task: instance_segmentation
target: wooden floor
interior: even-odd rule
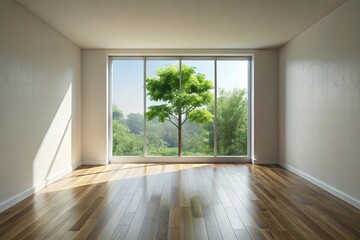
[[[151,164],[112,164],[108,166],[92,167],[81,167],[62,179],[0,214],[0,239],[187,239],[341,239],[360,239],[360,211],[279,166],[263,166],[247,164],[171,164],[167,165]]]

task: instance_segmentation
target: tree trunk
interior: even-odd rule
[[[181,107],[179,108],[178,117],[178,157],[181,157],[182,153],[182,124],[181,126],[182,120]]]

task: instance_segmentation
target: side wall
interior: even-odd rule
[[[0,212],[27,196],[50,181],[72,170],[72,167],[80,166],[81,128],[81,50],[68,40],[12,0],[1,0],[0,6],[0,129]]]
[[[280,158],[283,165],[354,205],[360,208],[360,172],[360,44],[360,1],[350,0],[303,33],[280,50]]]
[[[137,51],[133,50],[82,50],[82,158],[84,163],[89,164],[105,164],[107,157],[107,128],[106,109],[107,95],[106,91],[107,59],[109,54],[116,55],[164,55],[172,56],[185,55],[208,55],[231,54],[252,54],[254,57],[254,102],[253,122],[254,126],[253,131],[253,154],[252,158],[256,159],[256,163],[276,163],[278,159],[278,55],[278,51],[274,50],[226,50],[221,51],[207,50],[141,50]]]

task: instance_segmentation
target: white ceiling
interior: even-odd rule
[[[229,48],[276,48],[288,42],[324,16],[342,4],[346,0],[16,0],[22,5],[82,48],[218,48],[224,49]]]

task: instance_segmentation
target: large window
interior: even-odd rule
[[[110,108],[110,132],[111,160],[119,160],[123,158],[140,157],[185,157],[210,158],[235,157],[248,158],[249,154],[249,94],[251,63],[251,57],[223,58],[155,58],[136,58],[110,57]]]

